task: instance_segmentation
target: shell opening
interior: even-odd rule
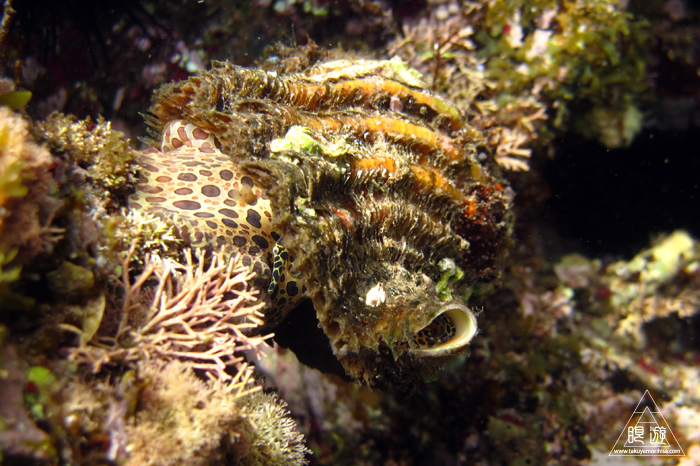
[[[425,327],[416,334],[413,339],[415,346],[410,350],[415,354],[427,356],[446,355],[460,350],[472,340],[477,331],[477,321],[473,313],[466,307],[454,304],[446,308],[440,313]]]

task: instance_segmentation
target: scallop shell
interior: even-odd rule
[[[245,68],[217,61],[210,71],[184,81],[164,86],[156,95],[146,120],[154,133],[162,137],[162,149],[145,155],[141,184],[131,200],[132,206],[175,218],[189,242],[224,246],[243,255],[257,269],[256,286],[270,292],[267,319],[271,326],[285,316],[302,294],[310,297],[332,349],[349,375],[372,386],[406,384],[429,375],[445,357],[463,351],[477,332],[476,319],[466,302],[474,285],[496,278],[511,230],[510,190],[479,161],[490,153],[480,131],[467,122],[463,112],[426,88],[419,73],[397,58],[389,60],[328,60],[287,72],[296,62],[289,58],[275,71]],[[270,286],[276,258],[284,268]],[[282,260],[276,245],[295,261]],[[252,214],[254,226],[243,219]]]

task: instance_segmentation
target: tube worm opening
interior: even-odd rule
[[[458,351],[468,344],[473,338],[477,331],[477,322],[473,313],[466,307],[455,304],[447,306],[425,327],[416,334],[413,339],[415,346],[410,351],[417,355],[430,356],[444,355]]]

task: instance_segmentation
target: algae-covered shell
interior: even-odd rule
[[[310,297],[333,350],[349,375],[372,385],[404,383],[433,369],[439,359],[463,350],[476,333],[476,319],[465,301],[473,285],[495,277],[508,240],[511,220],[509,190],[478,161],[477,153],[489,152],[479,130],[468,123],[462,111],[426,89],[417,73],[400,60],[343,60],[321,60],[313,66],[287,73],[244,68],[215,61],[212,70],[182,82],[164,86],[157,94],[146,120],[155,134],[168,136],[174,122],[192,134],[168,152],[167,161],[171,181],[182,172],[202,170],[214,176],[189,176],[181,187],[157,182],[160,152],[148,154],[148,166],[157,170],[146,174],[131,201],[138,207],[187,217],[188,236],[203,241],[211,237],[235,250],[233,237],[244,237],[249,245],[255,233],[266,247],[243,253],[262,264],[258,272],[259,285],[274,275],[277,246],[295,260],[278,262],[285,266],[280,277],[272,278],[274,286],[258,286],[276,295],[268,307],[269,322],[277,322],[290,308],[286,298],[281,313],[278,299],[287,293],[285,282]],[[216,206],[204,204],[201,194],[186,213],[173,207],[172,191],[200,193],[208,183],[217,188],[234,213],[220,235],[211,233],[225,218]],[[253,230],[241,220],[253,209],[270,224]],[[255,189],[243,197],[243,177],[248,177]],[[177,157],[184,146],[194,146],[178,166]],[[195,141],[209,141],[205,152],[197,153]],[[236,179],[224,179],[216,174],[235,171]]]

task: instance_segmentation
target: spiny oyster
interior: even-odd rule
[[[182,82],[166,85],[157,92],[146,121],[161,141],[161,148],[143,155],[141,180],[130,205],[172,219],[181,237],[192,244],[219,247],[242,254],[241,261],[254,269],[254,282],[268,301],[266,319],[270,326],[280,322],[302,296],[310,297],[333,351],[349,375],[371,385],[406,384],[431,372],[444,357],[463,351],[476,332],[476,319],[466,304],[474,285],[494,279],[508,240],[511,220],[509,191],[478,160],[488,160],[490,152],[480,132],[466,121],[464,112],[427,90],[420,75],[400,60],[313,60],[324,53],[311,48],[278,62],[277,71],[245,68],[215,61],[212,70]]]

